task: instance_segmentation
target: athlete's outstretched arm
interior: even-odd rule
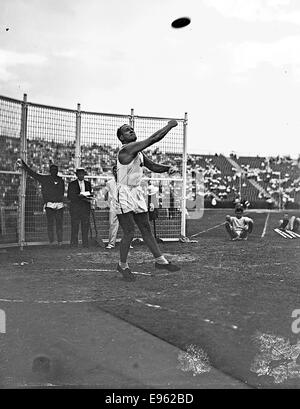
[[[44,179],[44,175],[38,174],[40,173],[35,172],[30,168],[29,167],[22,159],[21,162],[23,168],[28,174],[28,175],[42,183],[43,179]]]
[[[142,141],[131,142],[124,146],[119,153],[118,157],[121,164],[126,165],[131,162],[133,158],[137,155],[137,153],[162,140],[172,128],[177,126],[178,124],[176,120],[170,120],[166,126],[159,130],[149,137]]]
[[[143,153],[144,161],[144,166],[151,171],[157,173],[162,173],[167,172],[170,174],[176,173],[176,169],[172,167],[173,166],[159,164],[155,163],[151,160]]]

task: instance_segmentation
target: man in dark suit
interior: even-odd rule
[[[47,228],[49,241],[50,245],[54,243],[54,224],[56,224],[56,230],[58,245],[61,245],[63,240],[63,224],[64,198],[65,186],[62,177],[58,176],[58,166],[52,163],[49,168],[51,174],[47,175],[40,174],[34,171],[22,160],[18,160],[18,162],[28,174],[30,176],[36,180],[41,184],[43,200],[46,212],[47,220]],[[29,185],[26,194],[25,205],[26,229],[28,232],[30,228],[34,232],[33,204],[34,206],[33,196],[36,191],[35,187]]]
[[[90,215],[92,192],[91,182],[84,180],[85,174],[85,170],[82,168],[77,168],[76,173],[77,179],[69,183],[67,196],[70,201],[71,229],[71,246],[78,247],[78,241],[79,227],[81,224],[82,243],[84,247],[88,247],[88,236]]]

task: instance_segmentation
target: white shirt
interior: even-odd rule
[[[83,179],[82,181],[78,179],[79,186],[80,188],[80,192],[82,192],[80,193],[85,192],[85,183]]]
[[[64,206],[63,202],[47,202],[45,207],[48,208],[50,208],[56,210],[62,209]]]
[[[106,189],[108,193],[108,199],[110,207],[110,209],[112,212],[115,208],[117,200],[117,185],[114,177],[106,182]]]
[[[252,222],[252,219],[244,216],[240,217],[242,218],[238,218],[234,216],[229,218],[231,219],[230,220],[231,224],[236,231],[241,231],[247,226],[249,222]]]
[[[140,151],[133,160],[127,165],[122,165],[117,159],[117,181],[118,185],[135,186],[139,186],[142,180],[143,174],[143,169],[144,159],[143,155]]]
[[[115,179],[109,179],[106,184],[107,190],[109,194],[109,200],[111,201],[112,199],[116,200],[117,198],[117,187]]]

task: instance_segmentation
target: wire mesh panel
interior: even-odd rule
[[[91,179],[96,199],[97,207],[95,212],[99,235],[103,238],[107,237],[109,226],[109,207],[102,193],[106,183],[112,173],[112,166],[116,163],[118,151],[121,145],[116,135],[117,129],[125,123],[129,123],[131,118],[127,116],[93,114],[82,112],[81,117],[81,164],[86,170]],[[149,177],[161,177],[161,181],[152,182],[160,186],[159,217],[155,226],[157,233],[164,238],[176,238],[180,236],[181,223],[182,173],[183,141],[183,121],[181,120],[176,128],[172,129],[165,139],[144,152],[154,161],[163,164],[176,165],[180,173],[170,179],[167,175],[158,175],[145,171],[145,179],[142,185],[147,201],[147,181]],[[166,125],[169,120],[143,117],[134,117],[134,126],[138,139],[144,139]],[[136,230],[136,238],[141,236]]]
[[[178,120],[178,126],[174,128],[158,143],[145,150],[144,153],[152,160],[161,164],[166,164],[176,166],[179,172],[179,175],[182,176],[183,154],[183,130],[184,120]],[[139,117],[134,118],[134,128],[138,139],[144,139],[150,136],[157,131],[167,125],[169,119],[159,119],[147,117]]]
[[[89,175],[99,176],[103,174],[111,173],[112,166],[116,163],[118,150],[120,146],[120,142],[117,138],[116,133],[118,128],[129,121],[129,117],[120,115],[112,115],[94,114],[82,112],[81,117],[81,164],[86,170]]]
[[[75,161],[76,129],[76,111],[56,108],[52,108],[34,104],[29,104],[28,108],[27,125],[27,164],[31,169],[40,174],[49,175],[49,166],[53,164],[57,165],[59,170],[59,175],[74,173]],[[69,240],[70,230],[69,215],[65,208],[54,211],[55,218],[50,215],[51,211],[45,205],[47,201],[55,202],[55,199],[52,200],[42,195],[43,179],[39,179],[28,177],[26,185],[25,208],[25,238],[26,242],[40,242]],[[63,223],[63,235],[62,239],[55,233],[58,213],[62,217]],[[65,184],[65,197],[66,195],[67,184]]]
[[[21,110],[22,106],[20,101],[4,97],[0,97],[0,245],[14,243],[18,243],[18,218],[19,196],[19,188],[20,182],[19,175],[15,168],[16,161],[20,155],[20,141],[21,119]]]
[[[0,239],[0,245],[11,243],[18,243],[18,219],[19,197],[19,187],[20,183],[19,179],[20,175],[14,172],[8,173],[0,171]]]
[[[87,179],[91,180],[95,196],[95,207],[91,219],[91,231],[103,239],[107,238],[109,227],[109,205],[104,193],[106,183],[112,176],[112,167],[116,162],[120,143],[116,136],[117,128],[126,123],[133,124],[139,139],[148,137],[166,124],[168,119],[137,117],[130,115],[120,115],[83,112],[72,110],[29,103],[24,95],[24,101],[19,101],[0,96],[0,153],[1,157],[0,168],[0,243],[18,242],[30,244],[50,241],[48,210],[45,206],[44,180],[39,175],[49,176],[49,164],[56,164],[65,183],[63,221],[63,241],[70,241],[70,217],[66,200],[68,184],[76,178],[74,167],[80,165],[87,170]],[[179,120],[179,125],[171,131],[163,141],[147,150],[146,154],[155,162],[176,165],[179,172],[177,176],[171,178],[166,175],[155,175],[146,171],[142,186],[148,201],[147,189],[150,183],[157,188],[156,206],[159,211],[159,218],[155,226],[155,233],[162,237],[179,238],[182,190],[183,129],[183,120]],[[20,171],[16,169],[16,160],[22,156],[32,171],[26,173],[26,182]],[[54,242],[58,239],[54,233]],[[19,231],[21,225],[22,235]]]
[[[22,102],[3,97],[0,97],[0,170],[14,171],[17,158],[20,157],[20,141],[21,119],[21,103]]]
[[[75,154],[76,132],[76,111],[41,106],[30,104],[28,108],[27,131],[27,159],[28,163],[36,167],[42,173],[49,173],[49,164],[53,163],[58,165],[60,172],[64,174],[69,174],[74,171],[75,161],[74,163]]]
[[[158,216],[155,223],[151,223],[155,235],[160,238],[171,239],[178,238],[180,234],[181,224],[181,218],[180,220],[181,210],[182,182],[180,179],[163,178],[144,178],[141,184],[146,202],[150,209],[150,204],[153,203],[153,208],[158,210],[157,214]],[[91,234],[93,237],[97,233],[98,237],[104,240],[108,240],[109,222],[109,215],[110,209],[107,195],[105,193],[106,182],[110,180],[111,175],[97,177],[95,176],[87,176],[86,179],[90,181],[93,187],[93,191],[95,199],[95,204],[94,215],[91,215]],[[156,193],[148,195],[149,182]],[[142,238],[139,231],[136,227],[135,232],[135,238]],[[123,235],[120,228],[117,236],[120,238]],[[96,225],[95,227],[93,218],[95,217]],[[150,215],[150,222],[152,220]]]
[[[81,165],[87,172],[87,179],[91,182],[95,199],[95,209],[91,216],[91,232],[94,236],[97,232],[99,238],[106,240],[108,238],[109,226],[109,205],[105,191],[106,182],[112,177],[112,167],[116,164],[118,151],[120,146],[120,143],[116,135],[117,129],[125,123],[129,123],[129,116],[123,115],[114,115],[83,112],[81,114]]]
[[[181,209],[182,187],[182,180],[177,178],[163,177],[159,177],[157,174],[151,178],[144,180],[142,184],[149,210],[149,216],[154,233],[157,238],[173,239],[179,237],[181,232]],[[150,194],[149,195],[149,190],[155,192]],[[150,185],[152,189],[148,189]]]
[[[149,172],[144,173],[150,178],[154,178],[153,185],[159,188],[158,196],[158,218],[155,225],[157,235],[161,238],[177,238],[181,235],[182,214],[181,207],[182,209],[183,186],[182,180],[184,141],[183,134],[184,120],[178,120],[178,126],[174,128],[165,136],[163,140],[144,151],[149,158],[155,162],[162,164],[175,166],[179,172],[170,178],[167,174],[156,174]],[[144,139],[150,136],[157,131],[167,125],[169,120],[165,119],[145,117],[135,117],[134,122],[134,128],[138,139]]]

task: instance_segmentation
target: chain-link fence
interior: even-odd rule
[[[49,242],[49,231],[42,192],[42,184],[38,174],[49,175],[49,165],[56,164],[63,179],[65,188],[63,216],[63,242],[69,242],[71,226],[68,204],[66,198],[68,184],[76,179],[75,168],[84,167],[87,173],[86,179],[91,181],[95,199],[95,203],[90,233],[95,235],[95,229],[102,240],[107,239],[109,227],[109,206],[104,189],[107,181],[112,178],[112,167],[116,162],[120,143],[116,136],[116,129],[126,123],[133,125],[138,138],[145,138],[164,126],[169,119],[134,116],[133,110],[127,115],[106,114],[81,111],[79,104],[74,110],[46,106],[27,102],[26,96],[20,101],[0,96],[0,144],[1,149],[0,180],[0,246],[11,245],[41,244]],[[185,182],[186,148],[185,141],[186,119],[178,119],[178,125],[159,143],[153,146],[145,152],[149,158],[158,163],[176,165],[179,171],[175,178],[146,171],[142,185],[148,202],[152,201],[158,209],[159,217],[156,222],[155,231],[160,238],[176,239],[185,234]],[[27,173],[16,168],[16,160],[21,157],[37,175]],[[146,194],[150,184],[156,188],[157,194],[151,197]]]
[[[20,101],[4,97],[0,99],[0,177],[0,243],[7,244],[19,242],[19,212],[20,186],[20,176],[15,167],[16,160],[21,155],[20,146],[21,121],[22,111],[22,107]]]

